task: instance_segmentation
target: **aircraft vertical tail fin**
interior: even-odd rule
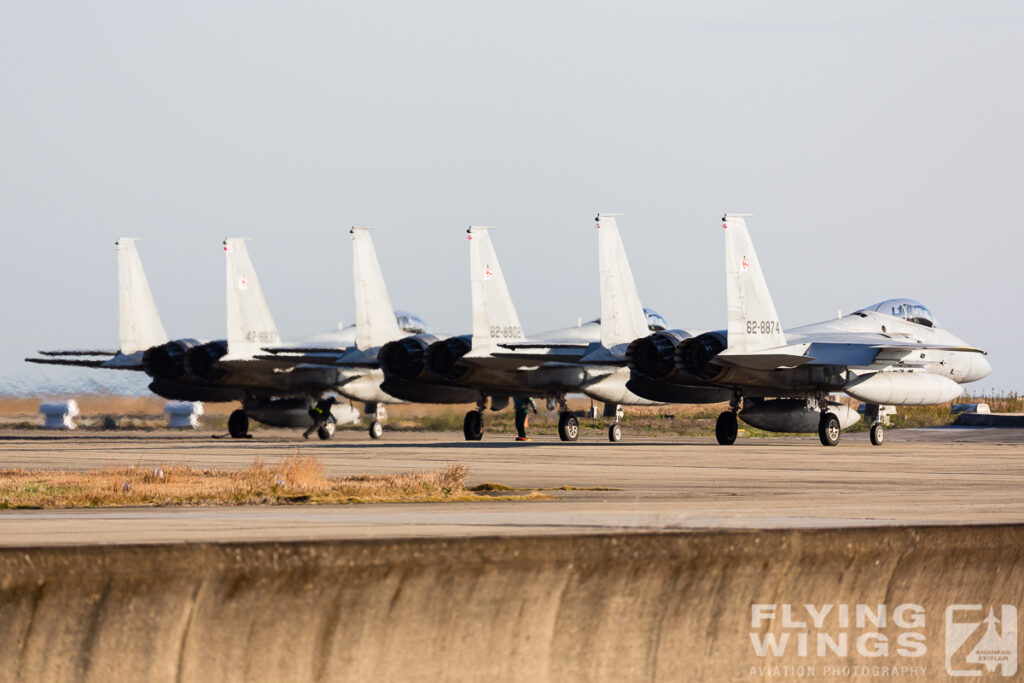
[[[750,353],[786,345],[786,338],[781,326],[745,222],[746,214],[726,214],[723,219],[726,243],[727,313],[728,349],[724,354],[732,355]]]
[[[472,349],[491,350],[499,343],[524,339],[522,329],[491,239],[489,227],[473,226],[467,230],[470,246],[471,295],[472,303]]]
[[[136,245],[137,238],[124,237],[116,241],[118,270],[119,312],[119,340],[121,353],[126,355],[168,342],[166,333],[158,314]]]
[[[244,359],[256,355],[262,347],[278,343],[281,339],[264,296],[256,273],[247,251],[244,238],[226,238],[223,243],[226,259],[227,344],[228,348],[227,359]]]
[[[350,233],[353,244],[353,263],[355,302],[355,315],[356,347],[362,350],[378,347],[404,336],[397,323],[396,318],[370,234],[371,227],[351,227]]]
[[[599,214],[596,219],[598,228],[601,314],[600,330],[602,346],[608,347],[633,341],[649,333],[646,317],[637,287],[628,261],[614,214]]]

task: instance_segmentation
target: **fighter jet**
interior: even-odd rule
[[[567,408],[566,395],[577,391],[606,404],[606,416],[615,418],[607,430],[610,441],[621,440],[621,405],[653,405],[658,402],[636,395],[625,386],[630,376],[623,357],[628,343],[641,334],[666,327],[662,318],[642,305],[625,252],[614,214],[600,214],[597,218],[601,295],[601,318],[588,326],[589,339],[577,327],[552,331],[530,339],[524,335],[490,236],[492,228],[474,226],[469,228],[472,317],[472,333],[433,341],[405,339],[381,347],[380,362],[387,378],[383,386],[391,394],[412,400],[405,387],[444,386],[466,387],[475,392],[476,409],[468,412],[464,419],[464,435],[467,440],[481,440],[483,433],[483,412],[488,403],[492,410],[500,410],[515,396],[546,397],[551,408],[560,407],[558,430],[561,441],[578,440],[579,420]],[[725,400],[727,393],[712,387],[693,387],[689,399],[694,402],[714,402]]]
[[[283,427],[304,427],[310,424],[308,408],[326,393],[337,392],[342,384],[353,385],[348,394],[366,396],[357,390],[360,377],[372,373],[372,369],[349,370],[323,365],[282,366],[262,357],[264,347],[282,345],[243,239],[230,237],[223,242],[226,263],[227,338],[203,342],[189,337],[169,340],[158,315],[133,237],[117,241],[119,284],[119,351],[41,351],[42,358],[27,358],[28,362],[144,371],[153,379],[148,388],[158,395],[169,399],[214,402],[239,401],[243,406],[232,413],[228,420],[229,434],[237,439],[247,435],[250,417],[265,424]],[[289,348],[327,347],[342,352],[359,343],[360,326],[351,327],[292,341]],[[426,325],[415,315],[390,313],[395,336],[426,331]],[[371,404],[370,435],[377,439],[381,433],[376,404]],[[357,268],[360,264],[358,253],[377,263],[371,243],[367,249],[357,250]],[[317,431],[321,439],[333,436],[333,423]],[[358,294],[360,275],[356,272]]]
[[[333,390],[345,397],[366,404],[366,414],[372,417],[368,433],[373,439],[381,438],[383,432],[381,420],[385,413],[382,406],[412,400],[430,403],[471,403],[474,396],[464,388],[448,386],[416,387],[415,399],[396,397],[383,388],[384,374],[377,359],[382,346],[400,339],[436,341],[437,337],[431,334],[420,318],[393,309],[379,262],[370,235],[370,227],[355,226],[350,231],[353,247],[353,263],[356,322],[354,328],[354,343],[341,348],[329,345],[320,346],[311,344],[266,346],[261,349],[263,353],[254,355],[255,361],[270,363],[282,373],[311,368],[334,374]]]
[[[745,222],[745,214],[726,214],[722,221],[726,245],[727,329],[679,339],[657,334],[633,341],[626,355],[633,376],[627,386],[640,395],[663,400],[671,396],[676,385],[706,384],[731,390],[730,408],[719,416],[716,426],[717,441],[725,446],[736,442],[738,418],[755,427],[775,432],[817,432],[823,445],[836,446],[842,430],[861,419],[855,409],[830,399],[830,394],[843,393],[866,404],[872,445],[882,445],[885,429],[878,418],[881,405],[930,405],[950,401],[962,393],[961,385],[986,377],[991,369],[984,353],[939,327],[928,307],[909,299],[892,299],[860,309],[844,317],[783,331]]]

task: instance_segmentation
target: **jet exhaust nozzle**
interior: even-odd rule
[[[458,364],[462,357],[471,350],[471,336],[463,336],[451,337],[431,344],[426,350],[425,355],[426,368],[432,373],[451,380],[457,380],[468,370]]]
[[[152,377],[165,380],[174,381],[186,378],[188,374],[185,367],[185,356],[190,349],[199,346],[199,342],[194,339],[178,339],[147,349],[142,355],[142,365],[145,372]]]
[[[683,340],[676,347],[674,353],[675,366],[681,373],[706,381],[712,381],[721,374],[722,368],[712,364],[712,360],[727,347],[727,338],[719,332],[708,332],[693,338]]]
[[[626,361],[630,370],[645,378],[658,380],[666,378],[675,372],[674,352],[677,345],[689,338],[687,333],[677,330],[663,330],[651,335],[637,339],[630,343],[625,354]]]
[[[221,367],[217,365],[218,360],[227,354],[227,340],[216,340],[197,346],[188,349],[184,357],[184,368],[187,374],[194,378],[209,381],[218,381],[226,375],[226,371]]]
[[[425,356],[426,349],[438,339],[432,335],[416,335],[389,342],[382,346],[378,354],[378,359],[382,369],[387,377],[394,377],[404,380],[410,380],[415,379],[423,375],[426,369]]]

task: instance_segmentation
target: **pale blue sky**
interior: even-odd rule
[[[921,299],[945,327],[989,352],[994,374],[980,386],[1024,390],[1018,200],[1022,183],[1024,15],[1020,2],[697,3],[519,2],[345,3],[271,2],[0,2],[0,290],[7,323],[0,341],[0,392],[83,376],[112,383],[114,373],[35,369],[20,360],[38,348],[116,345],[115,238],[136,235],[165,327],[172,336],[223,337],[223,236],[244,236],[284,338],[328,329],[353,317],[349,225],[376,225],[375,242],[395,305],[418,312],[438,330],[460,332],[469,328],[467,224],[496,225],[495,243],[526,331],[555,328],[597,313],[596,239],[591,218],[599,211],[617,212],[642,297],[678,327],[712,328],[724,326],[723,244],[717,218],[725,210],[755,213],[749,223],[784,327],[809,323],[895,295]]]

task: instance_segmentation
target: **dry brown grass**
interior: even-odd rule
[[[323,464],[316,457],[293,455],[271,465],[258,459],[246,470],[201,469],[189,466],[149,467],[128,466],[81,472],[57,470],[0,470],[0,509],[27,508],[63,508],[129,506],[247,505],[253,504],[399,502],[494,500],[493,496],[481,496],[466,489],[467,467],[459,462],[443,470],[391,474],[365,474],[334,478],[325,476]],[[540,493],[530,493],[516,498],[542,497]]]

